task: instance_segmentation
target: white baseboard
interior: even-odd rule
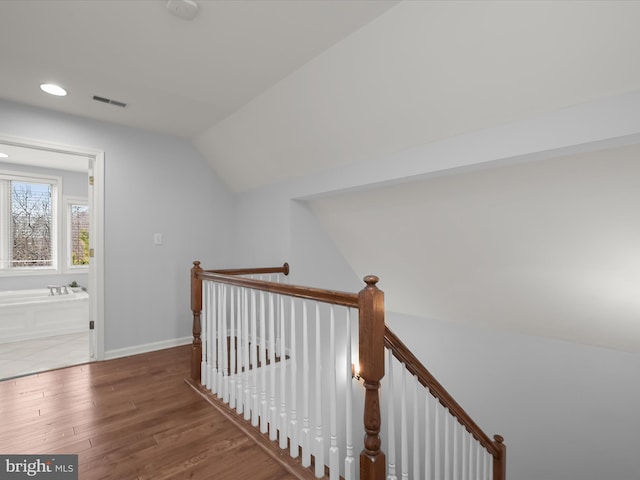
[[[111,350],[105,351],[104,359],[106,360],[124,357],[173,347],[180,346],[192,343],[194,337],[188,336],[190,337],[185,337],[167,340],[134,346]]]

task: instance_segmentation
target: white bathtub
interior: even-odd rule
[[[89,312],[89,295],[85,292],[72,292],[60,295],[50,295],[49,289],[44,289],[5,291],[0,291],[0,343],[12,342],[65,334],[82,332],[88,330]]]

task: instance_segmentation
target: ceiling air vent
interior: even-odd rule
[[[104,103],[109,104],[123,108],[127,107],[127,103],[126,103],[111,99],[95,95],[94,94],[93,99],[93,100]]]

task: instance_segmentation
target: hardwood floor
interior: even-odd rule
[[[79,455],[79,478],[83,480],[115,479],[119,480],[166,479],[292,479],[297,477],[270,456],[205,400],[183,382],[189,374],[190,346],[184,346],[110,361],[81,365],[0,382],[0,454],[61,454],[70,453]]]

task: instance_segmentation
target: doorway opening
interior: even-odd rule
[[[66,358],[70,364],[77,363],[82,351],[86,351],[86,361],[103,360],[104,353],[104,152],[89,148],[57,144],[32,139],[0,136],[0,172],[10,179],[16,172],[31,176],[51,177],[55,180],[51,203],[53,207],[51,226],[52,236],[51,245],[52,259],[49,265],[28,268],[18,262],[4,263],[5,269],[0,268],[0,298],[4,293],[10,300],[0,299],[0,308],[9,308],[3,316],[5,321],[0,322],[0,360],[7,373],[0,369],[0,379],[32,373],[29,369],[38,371],[65,366],[60,364]],[[60,316],[43,318],[32,311],[22,320],[15,306],[33,293],[40,288],[50,297],[44,299],[69,303]],[[16,243],[11,233],[16,230],[17,221],[4,214],[5,220],[0,232],[9,252],[8,259]],[[81,325],[71,326],[72,308],[86,308]],[[5,187],[3,198],[6,208],[12,201],[10,187]],[[88,218],[88,233],[82,217],[82,211]],[[56,359],[47,368],[46,356]],[[85,298],[88,305],[80,307]],[[9,375],[13,366],[15,375]],[[21,359],[19,351],[25,352]],[[78,185],[84,183],[84,190]],[[75,241],[75,249],[70,245]]]

